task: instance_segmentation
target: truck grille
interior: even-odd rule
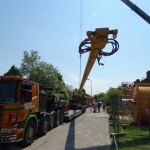
[[[0,112],[0,123],[2,120],[2,112]]]

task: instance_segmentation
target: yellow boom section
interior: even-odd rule
[[[109,29],[107,28],[97,28],[94,32],[90,31],[87,32],[88,39],[90,40],[91,46],[90,54],[86,66],[83,77],[81,81],[80,87],[79,90],[79,94],[80,96],[83,87],[93,66],[95,61],[98,56],[98,55],[102,50],[108,42],[108,36],[109,34],[113,34],[113,38],[116,38],[117,33],[118,33],[117,29],[109,31]]]

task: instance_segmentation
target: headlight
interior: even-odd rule
[[[1,133],[11,133],[16,131],[18,129],[16,128],[1,128]]]

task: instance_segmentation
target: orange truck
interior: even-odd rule
[[[0,143],[5,143],[20,142],[21,145],[26,146],[30,145],[32,143],[37,132],[41,135],[45,135],[48,131],[50,129],[62,123],[65,117],[64,114],[64,110],[65,102],[60,100],[60,98],[56,96],[50,95],[47,94],[47,90],[52,90],[52,88],[45,88],[41,85],[37,83],[33,82],[21,77],[13,76],[0,76]]]

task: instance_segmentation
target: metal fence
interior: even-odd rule
[[[118,150],[118,146],[117,143],[119,140],[119,135],[118,137],[119,133],[119,98],[114,98],[112,101],[112,103],[110,107],[112,107],[112,113],[111,124],[114,130],[114,133],[111,133],[111,135],[113,138],[112,148]]]
[[[148,112],[149,126],[148,124],[140,125],[132,118],[131,113],[134,107],[122,104],[122,97],[118,97],[120,98],[113,99],[110,107],[112,107],[112,117],[110,121],[110,123],[113,128],[113,133],[111,133],[112,141],[112,150],[118,150],[118,149],[123,147],[122,143],[129,144],[127,145],[132,147],[132,141],[137,143],[139,144],[136,144],[140,146],[140,142],[143,141],[145,145],[148,145],[150,137],[150,97],[146,98],[148,99],[147,105],[148,103],[148,109],[147,114]],[[128,132],[132,130],[134,132]],[[128,138],[130,139],[128,142]],[[138,140],[139,142],[137,142]],[[123,141],[125,142],[122,142]]]
[[[150,137],[150,97],[148,97],[148,113],[149,125],[149,139]]]

